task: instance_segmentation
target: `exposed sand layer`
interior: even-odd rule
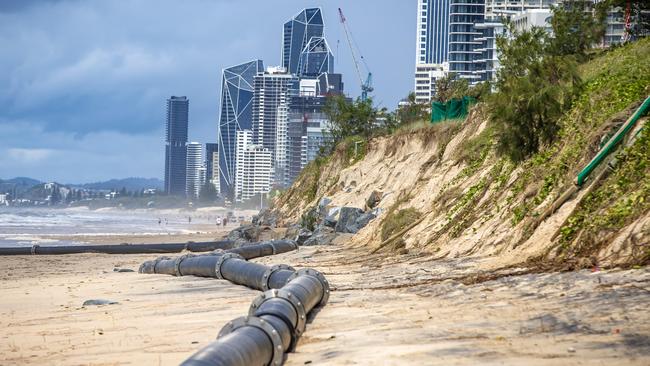
[[[488,273],[477,272],[480,260],[437,260],[412,254],[394,257],[368,256],[365,250],[336,245],[327,247],[304,247],[299,251],[255,260],[264,263],[283,263],[316,268],[324,272],[333,286],[330,303],[314,315],[294,354],[289,355],[286,365],[314,364],[319,365],[377,364],[388,365],[462,365],[489,364],[564,365],[593,364],[650,365],[650,269],[598,272],[586,271],[556,274],[521,274],[522,270],[509,270],[518,275],[474,283]],[[118,256],[88,254],[62,256],[0,257],[0,364],[5,365],[122,365],[177,364],[213,339],[227,321],[247,313],[249,305],[258,292],[222,280],[113,272],[114,267],[136,269],[142,261],[154,258],[150,255],[126,255]],[[87,299],[105,299],[120,302],[114,305],[81,307]]]

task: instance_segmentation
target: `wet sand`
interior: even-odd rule
[[[365,251],[339,244],[326,247],[303,247],[299,251],[254,260],[266,264],[286,263],[298,267],[313,267],[325,273],[333,287],[329,304],[314,314],[295,352],[288,356],[286,365],[477,365],[650,365],[650,270],[646,268],[632,270],[590,271],[544,274],[521,274],[523,270],[510,270],[513,275],[490,281],[478,281],[479,260],[437,260],[412,254],[394,257],[368,256]],[[85,255],[0,257],[0,365],[56,365],[176,365],[215,338],[221,327],[231,319],[246,314],[250,303],[259,292],[221,280],[159,275],[142,275],[135,272],[113,272],[115,267],[137,270],[140,262],[156,257],[149,255]],[[120,302],[113,305],[81,307],[88,299],[105,299]]]
[[[220,240],[227,236],[228,232],[239,225],[234,224],[230,224],[226,226],[227,227],[208,224],[192,224],[190,232],[181,234],[177,233],[143,234],[114,234],[88,235],[80,234],[51,236],[45,235],[40,235],[41,238],[77,242],[87,244],[119,244],[123,243],[138,244],[165,243],[183,243],[189,241],[201,242],[206,241]],[[48,246],[45,242],[42,246]]]

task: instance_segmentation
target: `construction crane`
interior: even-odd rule
[[[364,101],[368,99],[368,94],[372,92],[375,89],[372,86],[372,74],[370,71],[368,66],[355,43],[353,40],[351,33],[348,27],[347,20],[343,13],[342,9],[338,8],[339,13],[340,17],[340,21],[344,29],[347,41],[349,45],[350,50],[354,64],[361,87],[361,100]],[[365,67],[367,74],[365,81],[362,76],[361,69],[359,62],[359,58]],[[357,58],[357,52],[360,55]]]

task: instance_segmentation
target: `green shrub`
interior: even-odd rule
[[[392,236],[396,234],[421,217],[421,212],[413,208],[409,208],[396,211],[389,212],[384,220],[383,219],[381,234],[382,240],[386,240]]]

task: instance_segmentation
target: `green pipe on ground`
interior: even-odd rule
[[[591,172],[599,165],[601,164],[605,157],[611,153],[622,140],[628,132],[632,130],[638,119],[646,113],[650,107],[650,97],[648,97],[629,119],[605,145],[593,159],[585,167],[577,176],[576,185],[582,186]]]

